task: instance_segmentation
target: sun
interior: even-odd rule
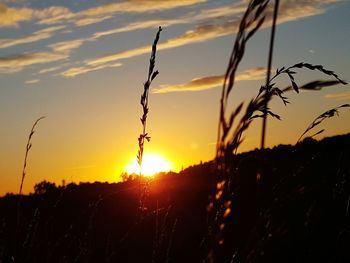
[[[160,172],[166,172],[171,171],[173,167],[172,163],[159,154],[155,153],[145,153],[143,157],[142,168],[142,174],[145,176],[152,176]],[[140,168],[137,162],[136,158],[134,158],[126,167],[125,171],[129,174],[137,174],[137,176],[140,172]]]

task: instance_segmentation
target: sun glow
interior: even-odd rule
[[[142,168],[142,175],[147,176],[152,176],[160,172],[165,172],[170,171],[174,168],[173,167],[172,163],[167,160],[162,156],[160,154],[154,153],[145,153],[143,157]],[[135,157],[126,167],[126,172],[129,174],[137,174],[137,176],[140,172],[140,167],[137,162],[136,158]]]

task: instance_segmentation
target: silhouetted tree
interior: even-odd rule
[[[34,193],[37,194],[44,194],[51,191],[56,190],[56,186],[55,183],[48,182],[45,180],[39,183],[35,184],[34,189]]]

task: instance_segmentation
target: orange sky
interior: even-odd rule
[[[0,195],[10,192],[18,193],[27,137],[31,127],[39,116],[48,116],[37,125],[28,161],[27,177],[24,184],[24,193],[32,192],[34,183],[46,180],[61,184],[61,182],[100,181],[117,182],[125,168],[137,154],[137,139],[141,129],[141,108],[139,100],[147,74],[151,45],[159,25],[163,26],[155,66],[161,72],[152,85],[150,96],[150,110],[147,127],[152,141],[145,145],[146,152],[158,153],[174,164],[174,170],[214,158],[219,106],[220,88],[239,20],[245,7],[245,1],[213,1],[199,0],[171,1],[124,1],[106,4],[83,1],[60,1],[59,6],[51,1],[4,2],[0,4],[0,120],[1,124],[0,135]],[[333,0],[299,0],[281,2],[273,65],[274,69],[294,64],[301,61],[323,65],[346,80],[350,80],[348,17],[349,2]],[[333,107],[350,102],[350,87],[340,85],[317,92],[289,93],[291,104],[287,108],[278,100],[273,101],[271,108],[282,117],[283,121],[268,120],[267,146],[272,146],[281,143],[295,143],[299,136],[316,116]],[[236,105],[253,97],[264,81],[269,33],[269,24],[265,23],[262,30],[248,44],[246,54],[238,71],[232,104]],[[342,109],[340,118],[328,119],[322,127],[326,129],[325,136],[350,132],[350,110]],[[258,119],[245,135],[241,151],[253,149],[259,144],[261,124]],[[296,81],[300,84],[317,79],[326,79],[322,74],[304,71],[297,74]],[[278,83],[282,88],[288,85],[287,79],[281,78]]]

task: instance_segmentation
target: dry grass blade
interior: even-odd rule
[[[256,97],[250,101],[243,113],[243,102],[231,111],[228,107],[228,101],[231,95],[235,81],[235,74],[244,54],[246,45],[249,39],[259,28],[263,23],[266,12],[266,8],[269,1],[255,1],[253,0],[248,3],[247,9],[242,18],[225,75],[220,102],[220,114],[218,130],[216,160],[216,164],[218,176],[218,186],[217,191],[208,207],[213,216],[213,224],[208,232],[211,238],[212,242],[211,248],[207,258],[210,262],[216,260],[216,254],[220,252],[220,247],[224,242],[223,236],[224,234],[221,227],[228,223],[227,219],[230,213],[230,205],[225,206],[232,203],[232,198],[235,194],[234,182],[237,176],[236,161],[236,153],[243,140],[243,135],[255,118],[264,118],[268,115],[280,120],[280,116],[271,111],[268,106],[269,103],[275,96],[280,98],[286,106],[289,102],[288,99],[284,94],[285,91],[293,90],[298,93],[300,89],[314,90],[318,90],[324,87],[340,84],[347,84],[342,80],[332,71],[328,70],[321,66],[302,62],[286,68],[277,69],[275,75],[270,78],[270,74],[267,75],[265,86],[262,86]],[[300,68],[304,68],[312,70],[317,70],[336,79],[328,81],[313,81],[299,87],[296,82],[294,76],[296,72],[292,70]],[[292,85],[285,89],[281,89],[275,86],[274,79],[283,74],[288,76]],[[271,40],[271,44],[267,73],[271,72],[271,66],[273,47]],[[276,22],[279,1],[276,1],[275,10],[275,24]],[[238,115],[242,115],[240,120],[236,122]],[[262,146],[264,136],[262,134]]]
[[[301,141],[301,140],[304,136],[306,134],[320,124],[326,119],[331,118],[335,116],[339,116],[339,109],[341,108],[350,107],[350,104],[344,104],[329,110],[323,113],[316,118],[307,128],[299,138],[297,142],[297,143]],[[309,137],[313,137],[323,132],[325,130],[322,130],[317,132],[311,136]]]
[[[23,167],[22,172],[21,182],[19,190],[19,197],[17,205],[17,231],[20,229],[21,213],[22,192],[23,188],[24,180],[26,176],[27,161],[30,149],[31,149],[32,145],[32,138],[35,132],[35,129],[40,120],[44,119],[47,116],[43,116],[39,118],[34,122],[34,123],[29,134],[27,142],[25,151],[25,155]],[[18,233],[19,232],[16,232],[16,238],[18,234]]]
[[[141,96],[140,103],[142,107],[143,113],[140,119],[142,126],[142,132],[138,138],[138,146],[139,146],[138,150],[137,159],[140,169],[139,180],[140,178],[140,210],[144,210],[144,197],[147,191],[146,185],[141,192],[142,168],[142,163],[144,150],[144,146],[145,140],[149,142],[151,138],[146,131],[147,122],[147,118],[149,111],[148,100],[149,102],[149,90],[152,82],[159,73],[159,70],[154,70],[155,66],[155,60],[156,56],[157,46],[162,28],[160,26],[153,43],[147,79],[145,83],[144,82],[144,87],[143,92]]]
[[[229,133],[233,125],[233,119],[241,109],[241,105],[230,117],[228,121],[225,116],[227,112],[227,102],[234,85],[236,72],[245,52],[245,47],[249,39],[255,34],[262,24],[264,20],[266,7],[269,1],[267,0],[253,0],[249,2],[247,9],[242,18],[240,24],[237,34],[232,53],[231,54],[225,76],[220,102],[220,114],[218,130],[217,147],[217,157],[221,156],[222,149],[227,141]]]
[[[148,141],[150,141],[150,137],[146,131],[147,118],[149,110],[148,103],[149,92],[150,86],[155,77],[159,74],[158,70],[154,71],[156,54],[157,44],[159,40],[160,33],[162,30],[161,26],[159,29],[156,35],[156,37],[152,46],[152,51],[150,61],[148,76],[146,81],[144,84],[144,88],[143,92],[141,96],[140,104],[141,104],[143,110],[143,114],[141,118],[140,118],[142,125],[142,132],[139,136],[138,140],[139,144],[139,149],[137,157],[138,163],[141,167],[143,154],[145,138]]]
[[[261,135],[261,148],[262,150],[265,146],[266,129],[267,121],[267,115],[272,113],[267,111],[268,107],[269,95],[268,93],[270,92],[269,87],[270,81],[270,77],[272,65],[273,50],[274,44],[275,31],[277,20],[278,11],[279,5],[279,0],[275,0],[275,1],[272,26],[271,31],[270,43],[268,60],[268,64],[266,78],[265,102],[265,104],[264,109],[265,107],[265,109],[263,113],[262,134]],[[274,115],[272,116],[276,116],[278,115]]]
[[[206,258],[210,262],[216,261],[217,254],[223,241],[222,234],[223,234],[221,226],[226,220],[230,210],[230,195],[228,187],[230,181],[234,175],[234,157],[237,150],[242,141],[242,134],[250,125],[253,120],[252,117],[257,110],[264,110],[262,95],[250,101],[245,112],[238,123],[234,125],[235,120],[243,109],[243,102],[231,112],[228,108],[228,101],[234,86],[235,80],[236,72],[244,54],[246,45],[249,39],[256,33],[263,23],[266,12],[266,8],[269,2],[268,0],[251,0],[241,20],[225,75],[220,102],[220,115],[219,119],[217,143],[216,164],[219,177],[218,189],[214,199],[209,206],[210,210],[213,214],[213,224],[208,232],[211,241],[210,250]]]
[[[282,74],[286,74],[289,78],[291,82],[292,86],[287,87],[283,91],[295,90],[298,94],[300,89],[309,90],[319,90],[323,88],[324,87],[340,84],[346,85],[348,83],[343,80],[339,78],[337,74],[334,73],[334,71],[328,70],[323,67],[324,66],[318,65],[314,65],[307,63],[301,62],[287,68],[283,67],[281,69],[277,69],[275,75],[271,78],[270,83]],[[337,80],[333,80],[323,81],[322,80],[312,81],[299,87],[296,83],[295,80],[294,75],[296,74],[295,69],[303,69],[301,68],[306,68],[310,70],[317,70],[325,74],[326,75],[334,77]],[[265,87],[263,87],[264,91]]]
[[[288,91],[294,91],[299,94],[299,90],[318,91],[325,87],[328,87],[340,84],[346,85],[347,83],[339,78],[334,72],[326,69],[322,66],[318,65],[315,66],[311,64],[307,63],[301,62],[287,68],[283,67],[281,69],[277,69],[275,75],[272,77],[267,85],[261,87],[257,96],[258,97],[265,92],[265,98],[268,102],[274,96],[279,97],[286,106],[289,103],[288,98],[284,96],[284,93]],[[293,71],[293,69],[298,68],[316,69],[327,75],[333,76],[337,80],[317,80],[309,82],[301,86],[297,86],[294,75],[298,72]],[[275,87],[275,83],[271,82],[281,75],[286,74],[290,80],[292,85],[282,89]],[[266,104],[265,113],[263,110],[263,113],[271,116],[280,120],[280,116],[270,111]],[[253,117],[266,117],[261,115],[256,115]]]
[[[29,152],[32,146],[31,139],[32,141],[32,136],[33,136],[35,132],[35,128],[39,121],[46,117],[47,116],[43,116],[39,118],[35,121],[35,122],[32,127],[29,135],[28,138],[25,151],[25,155],[23,167],[22,172],[21,182],[19,192],[20,196],[22,194],[22,190],[24,181],[26,174],[27,160]]]

